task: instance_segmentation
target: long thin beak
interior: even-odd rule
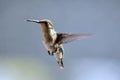
[[[29,19],[25,21],[32,22],[40,23],[40,20],[37,20]]]

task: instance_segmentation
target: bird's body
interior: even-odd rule
[[[35,22],[40,24],[42,29],[43,41],[43,43],[45,47],[48,51],[49,55],[54,55],[56,59],[58,64],[59,64],[60,68],[63,69],[64,68],[63,61],[64,56],[63,45],[65,43],[67,43],[78,39],[90,36],[90,34],[73,34],[61,33],[57,33],[54,29],[53,25],[51,21],[47,19],[43,19],[45,20],[26,20],[30,22]]]
[[[57,36],[56,33],[53,29],[47,29],[45,25],[43,24],[45,23],[41,23],[41,26],[43,26],[42,30],[43,36],[43,43],[46,49],[50,52],[56,51],[55,50],[55,46],[53,45],[55,41]]]

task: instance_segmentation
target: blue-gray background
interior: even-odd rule
[[[120,23],[120,0],[0,0],[0,80],[120,80]],[[28,19],[51,19],[57,32],[83,33],[91,33],[95,35],[90,38],[84,39],[67,44],[64,45],[65,52],[65,56],[64,60],[65,70],[60,70],[54,58],[54,57],[48,55],[48,54],[42,43],[42,39],[41,30],[38,24],[33,23],[29,23],[24,20]]]

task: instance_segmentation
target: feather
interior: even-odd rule
[[[87,38],[91,36],[91,34],[71,34],[63,33],[59,33],[58,35],[59,41],[60,39],[60,42],[64,44],[64,43],[68,43],[73,41],[78,40],[83,38]]]

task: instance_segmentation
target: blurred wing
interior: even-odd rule
[[[90,37],[92,35],[90,34],[62,34],[62,38],[61,41],[62,43],[66,43],[70,42],[84,38]]]

